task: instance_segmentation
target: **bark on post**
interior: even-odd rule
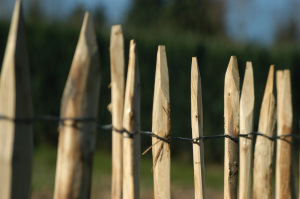
[[[123,198],[130,199],[138,199],[140,194],[139,191],[140,164],[140,153],[141,155],[140,146],[140,107],[140,89],[139,70],[137,61],[136,48],[136,44],[134,40],[131,40],[130,45],[129,59],[127,79],[125,97],[124,113],[123,122],[123,127],[129,132],[133,132],[131,138],[127,133],[123,133],[124,140],[123,145]]]
[[[157,56],[156,71],[155,80],[154,95],[153,104],[152,127],[152,132],[157,135],[164,138],[168,139],[168,136],[170,136],[170,110],[169,87],[169,82],[167,60],[165,46],[159,46],[158,49]],[[170,199],[171,196],[170,191],[170,144],[154,137],[152,139],[153,173],[154,181],[154,199]]]
[[[6,117],[6,119],[0,119],[0,199],[8,199],[29,198],[31,185],[32,156],[33,154],[33,139],[32,124],[30,121],[32,118],[32,104],[28,60],[25,29],[21,1],[17,0],[15,5],[8,37],[7,44],[2,66],[0,86],[0,115]],[[27,120],[30,122],[20,121],[23,119]],[[16,122],[15,119],[22,119]]]
[[[290,72],[288,69],[283,71],[277,71],[276,75],[277,95],[277,136],[287,135],[292,133],[292,122],[293,118],[292,111],[292,97],[291,93]],[[291,197],[290,179],[291,171],[290,172],[291,166],[291,151],[292,137],[282,137],[283,140],[277,139],[277,143],[276,174],[276,199],[290,199]]]
[[[90,14],[86,13],[70,71],[63,94],[61,105],[61,118],[90,118],[89,122],[71,119],[65,120],[59,129],[59,139],[57,165],[54,198],[57,199],[84,199],[90,197],[91,181],[92,163],[95,145],[96,122],[99,93],[100,83],[100,71],[98,53],[98,49],[95,32]]]
[[[247,62],[246,67],[242,90],[241,98],[240,103],[240,130],[241,134],[245,134],[253,132],[253,123],[254,101],[254,90],[253,71],[251,62]],[[251,198],[252,166],[252,160],[251,162],[252,154],[252,140],[253,136],[249,136],[250,138],[246,138],[240,137],[239,140],[240,165],[239,166],[239,199],[249,199]]]
[[[272,167],[272,162],[274,147],[274,141],[268,139],[268,138],[261,136],[257,136],[256,141],[254,155],[253,183],[253,199],[259,199],[263,198],[266,199],[270,199],[272,194],[271,189]],[[270,137],[273,137],[276,119],[275,100],[273,92],[274,78],[274,68],[273,64],[270,68],[263,99],[260,114],[258,131]]]
[[[203,136],[203,115],[202,94],[201,79],[196,56],[192,58],[191,77],[191,113],[192,131],[192,135],[193,139]],[[195,199],[205,199],[204,168],[204,145],[203,140],[199,140],[199,145],[193,144],[194,178],[195,195]]]
[[[240,83],[238,67],[236,56],[232,56],[229,63],[226,73],[225,77],[224,102],[224,110],[225,124],[224,126],[225,130],[225,134],[229,135],[233,137],[238,138],[239,130],[239,87]],[[238,143],[237,143],[230,139],[225,139],[225,145],[224,168],[224,199],[237,199],[237,191],[238,169]]]

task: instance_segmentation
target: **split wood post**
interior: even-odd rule
[[[124,67],[125,63],[124,58],[124,41],[123,36],[122,29],[121,25],[116,25],[111,27],[110,44],[110,53],[111,87],[111,102],[112,124],[113,128],[112,133],[112,176],[111,199],[122,199],[123,175],[123,135],[115,130],[121,130],[123,127],[123,115],[124,93]]]
[[[153,166],[154,188],[154,199],[170,199],[171,195],[170,190],[170,146],[168,140],[169,135],[170,137],[170,109],[169,86],[169,82],[167,61],[166,52],[165,46],[161,45],[158,47],[155,80],[154,95],[153,104],[152,127],[152,132],[157,135],[166,139],[165,141],[154,137],[152,139],[152,146]]]
[[[274,141],[262,136],[257,135],[254,154],[253,184],[253,199],[260,199],[262,198],[267,199],[271,199],[271,189],[272,167],[272,162],[274,147]],[[269,137],[273,137],[276,119],[275,104],[275,100],[273,92],[274,76],[274,68],[273,64],[270,68],[263,99],[261,108],[259,122],[258,131]]]
[[[254,89],[253,70],[251,62],[247,62],[245,72],[242,90],[240,104],[240,133],[243,134],[251,133],[253,130],[253,123],[254,101]],[[248,138],[240,137],[239,140],[239,153],[240,157],[239,174],[239,199],[251,199],[251,186],[252,178],[251,180],[252,168],[252,160],[251,162],[252,154],[252,140],[253,136],[248,136]]]
[[[277,71],[276,74],[277,96],[277,135],[280,136],[284,135],[288,135],[292,133],[292,121],[293,117],[292,112],[292,98],[291,93],[290,72],[288,69],[283,71]],[[283,140],[277,139],[276,177],[276,199],[291,199],[290,179],[291,171],[290,173],[291,165],[291,151],[292,137],[282,137]]]
[[[112,192],[111,199],[122,199],[122,190],[123,184],[122,180],[123,176],[123,135],[115,130],[121,130],[123,127],[123,115],[124,93],[124,67],[125,63],[124,58],[124,42],[121,25],[112,26],[111,32],[110,49],[110,56],[111,66],[110,64],[111,72],[111,102],[112,124],[113,128],[112,133]]]
[[[29,198],[31,186],[31,174],[32,166],[33,144],[32,115],[33,117],[30,83],[25,27],[23,16],[21,1],[17,0],[15,5],[8,37],[7,44],[2,66],[0,86],[0,114],[4,116],[0,121],[0,199],[8,199]],[[16,122],[15,119],[22,119]]]
[[[203,135],[203,114],[202,95],[201,78],[196,57],[192,57],[191,76],[191,116],[192,134],[193,140]],[[205,199],[205,194],[204,171],[204,148],[203,139],[199,139],[198,145],[193,144],[194,178],[195,195],[195,199]]]
[[[96,122],[100,83],[100,70],[98,54],[98,49],[95,32],[92,19],[88,11],[85,15],[81,31],[72,64],[62,97],[60,118],[66,118],[61,125],[59,129],[59,139],[57,165],[54,196],[55,199],[84,199],[90,197],[91,183],[92,163],[95,146]]]
[[[225,130],[225,134],[238,139],[239,129],[239,89],[240,81],[239,76],[238,65],[237,60],[235,56],[231,56],[229,64],[226,73],[225,77],[224,102],[224,110],[225,124],[224,126]],[[237,143],[230,139],[226,138],[225,141],[224,171],[224,199],[237,199],[237,192],[238,170],[238,143]]]
[[[131,40],[130,45],[129,60],[127,78],[125,97],[124,113],[123,120],[123,126],[128,132],[132,132],[132,134],[123,133],[123,184],[123,199],[139,199],[139,188],[140,166],[140,131],[140,87],[139,70],[137,61],[136,48],[136,44],[134,40]]]

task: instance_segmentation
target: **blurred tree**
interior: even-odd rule
[[[68,23],[75,26],[81,26],[83,19],[83,18],[85,11],[84,7],[82,5],[78,4],[70,14],[69,16]]]
[[[144,28],[147,27],[165,29],[179,29],[198,32],[207,35],[219,35],[224,33],[223,19],[224,13],[224,6],[222,1],[216,0],[184,0],[186,1],[178,0],[133,0],[133,4],[131,9],[128,14],[127,23],[136,27]]]
[[[285,24],[285,27],[280,29],[278,32],[278,35],[277,40],[279,43],[284,42],[293,42],[297,41],[298,37],[297,39],[298,34],[297,27],[297,21],[293,19],[292,19],[288,22],[290,23]]]
[[[32,0],[29,2],[28,17],[28,21],[31,23],[38,23],[43,21],[43,15],[41,11],[40,1],[36,0]]]
[[[133,25],[137,27],[142,27],[153,26],[157,21],[160,17],[160,13],[162,9],[164,2],[163,0],[133,0],[133,3],[131,8],[129,12],[128,11],[127,22],[128,24]]]
[[[80,27],[82,23],[85,12],[87,11],[83,5],[79,4],[73,9],[73,10],[70,14],[67,21],[68,21],[68,25],[69,24]],[[100,5],[96,7],[91,11],[91,14],[93,18],[95,27],[97,28],[102,27],[107,24],[106,23],[105,11],[103,7],[103,6]]]
[[[222,21],[224,13],[223,10],[223,5],[221,1],[201,0],[184,0],[186,1],[178,0],[173,0],[173,3],[168,7],[169,11],[167,17],[166,22],[170,19],[174,19],[170,22],[175,24],[172,25],[185,30],[189,30],[198,32],[209,35],[213,35],[223,33],[223,21]]]

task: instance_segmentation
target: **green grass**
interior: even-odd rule
[[[33,198],[52,198],[54,187],[55,174],[57,150],[56,148],[45,145],[36,148],[34,153],[33,176],[33,189],[32,187]],[[97,150],[94,156],[92,191],[92,198],[95,198],[104,194],[108,195],[110,193],[111,177],[111,153]],[[172,158],[171,167],[171,177],[172,189],[180,188],[186,190],[192,190],[194,185],[192,162],[188,163],[184,161],[181,161],[175,158]],[[205,168],[205,178],[206,188],[218,192],[222,192],[223,186],[223,169],[222,165],[207,165]],[[141,192],[153,193],[153,186],[152,165],[151,152],[147,152],[149,153],[141,158],[141,176],[140,180],[141,188]]]

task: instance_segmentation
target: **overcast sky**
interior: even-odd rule
[[[299,30],[300,24],[300,2],[297,0],[226,0],[226,14],[224,22],[228,35],[235,40],[244,40],[244,41],[261,43],[265,45],[271,45],[277,36],[278,30],[286,28],[288,22],[292,19],[296,20]],[[110,24],[122,23],[123,16],[129,8],[131,0],[53,0],[40,0],[40,4],[45,14],[52,17],[58,17],[63,18],[71,12],[76,6],[81,5],[85,7],[85,9],[93,11],[93,9],[101,6],[105,8],[105,13]],[[13,0],[0,0],[0,19],[6,18],[10,18],[13,10],[14,2]],[[30,0],[23,0],[24,8],[26,13]]]

